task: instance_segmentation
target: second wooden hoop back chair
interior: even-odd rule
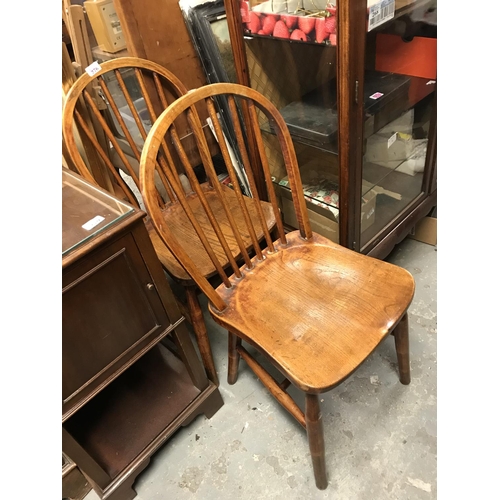
[[[175,99],[187,93],[187,89],[175,75],[156,63],[135,57],[125,57],[101,63],[101,69],[91,76],[86,73],[79,77],[67,94],[62,117],[63,135],[70,158],[78,171],[86,180],[97,183],[97,165],[90,165],[85,162],[78,144],[76,131],[85,136],[86,144],[90,143],[98,154],[99,167],[108,172],[113,184],[100,186],[124,197],[135,206],[139,206],[138,200],[139,184],[138,174],[141,151],[149,129],[163,110]],[[201,272],[207,279],[218,274],[218,270],[196,236],[170,180],[166,175],[166,159],[169,155],[169,145],[163,142],[161,146],[162,153],[158,156],[154,191],[162,211],[163,224],[167,225],[190,257],[196,261]],[[186,312],[195,333],[201,357],[209,378],[218,386],[218,378],[206,327],[198,298],[198,289],[196,284],[164,244],[148,219],[146,224],[156,252],[165,270],[184,287],[186,294]],[[211,208],[212,214],[220,221],[223,233],[228,226],[226,214],[212,186],[206,182],[201,182],[201,191],[205,196],[201,197],[190,188],[197,176],[190,171],[186,175],[181,171],[186,159],[180,158],[176,165],[178,178],[183,186],[183,192],[189,192],[187,203],[195,213],[202,213],[205,201]],[[218,236],[214,232],[209,220],[205,218],[202,223],[213,244],[222,268],[230,266],[232,260],[241,259],[241,251],[236,241],[228,233],[229,259],[226,249],[217,244]],[[102,92],[101,96],[108,109],[102,113],[93,98],[89,88],[97,83]],[[266,226],[269,230],[275,226],[274,214],[269,203],[261,202],[261,207],[266,219]],[[96,124],[103,130],[106,144],[100,143],[92,125]],[[118,171],[125,171],[137,188],[136,194]],[[225,186],[232,204],[236,205],[237,201],[233,191]],[[251,219],[259,216],[247,197]],[[250,235],[244,235],[244,242],[248,249],[252,243]],[[261,241],[265,235],[261,230],[256,237]]]
[[[394,334],[401,384],[410,383],[409,347],[407,310],[414,295],[414,280],[406,270],[385,262],[351,251],[311,231],[294,148],[286,124],[275,106],[255,90],[239,85],[222,83],[205,86],[190,92],[170,105],[155,122],[146,140],[141,158],[140,171],[143,198],[154,226],[165,244],[209,300],[209,310],[213,319],[228,331],[228,383],[234,384],[237,378],[239,358],[243,359],[283,407],[287,409],[307,432],[316,484],[319,489],[327,488],[325,450],[319,396],[346,380],[367,358],[387,335]],[[250,217],[249,207],[238,186],[229,153],[222,140],[222,128],[218,121],[213,99],[217,96],[227,97],[238,144],[250,184],[255,185],[237,111],[237,102],[246,104],[257,143],[269,198],[277,225],[278,238],[274,241],[266,225],[266,220],[257,195],[252,199],[258,218]],[[191,257],[173,230],[164,223],[163,210],[158,201],[154,181],[158,156],[163,141],[171,142],[180,158],[184,158],[184,166],[203,207],[203,211],[194,212],[178,181],[172,156],[166,155],[168,167],[164,172],[193,230],[192,237],[203,246],[220,276],[222,283],[216,289],[208,282],[202,265]],[[265,116],[279,143],[300,230],[286,234],[282,222],[259,122]],[[197,184],[175,130],[175,122],[183,114],[191,124],[213,190],[226,214],[228,227],[223,230],[219,220],[211,211],[201,186]],[[234,186],[233,197],[219,184],[195,110],[199,105],[205,105],[213,121],[226,165]],[[243,345],[244,340],[271,361],[284,377],[282,381],[275,380]],[[231,229],[245,263],[241,267],[232,257],[226,237]],[[305,394],[305,413],[301,410],[286,390],[291,383]],[[244,237],[250,234],[255,256],[249,254]],[[264,233],[267,249],[259,249],[258,232]],[[229,277],[222,266],[227,259],[234,274]],[[208,218],[212,227],[209,235],[204,221]],[[216,246],[224,249],[225,255],[218,253]]]

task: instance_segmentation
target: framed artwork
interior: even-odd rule
[[[232,83],[237,83],[236,75],[224,4],[223,0],[215,0],[192,6],[187,3],[181,3],[181,9],[189,32],[207,78],[208,84],[225,82]],[[244,193],[250,196],[250,190],[237,145],[236,137],[231,123],[229,107],[225,98],[217,97],[216,102],[227,141],[234,154],[234,159],[233,163],[238,174],[240,185]]]
[[[214,0],[188,8],[183,13],[194,44],[198,53],[209,83],[215,83],[224,82],[237,83],[232,50],[230,41],[224,4],[223,0]]]

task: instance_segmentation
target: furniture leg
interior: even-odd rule
[[[201,391],[207,387],[209,383],[203,370],[203,367],[196,361],[197,357],[197,354],[185,324],[181,323],[172,334],[173,341],[177,347],[178,353],[184,364],[194,385]]]
[[[191,319],[191,323],[196,336],[203,364],[207,373],[208,378],[217,386],[219,385],[218,378],[213,359],[211,347],[209,341],[205,323],[197,294],[197,288],[194,286],[185,287],[186,292],[187,304]]]
[[[406,313],[394,330],[394,334],[399,370],[399,374],[400,382],[405,385],[409,384],[411,380],[410,371],[409,344],[409,335],[408,314]]]
[[[238,367],[240,356],[236,348],[241,345],[241,339],[235,335],[228,331],[228,374],[227,381],[228,379],[228,384],[233,385],[237,381],[238,373]]]
[[[315,479],[316,485],[318,489],[323,490],[327,488],[328,484],[326,473],[325,451],[324,438],[322,419],[318,395],[314,394],[306,394],[305,411],[306,426]]]

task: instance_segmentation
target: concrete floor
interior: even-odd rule
[[[209,420],[201,415],[187,427],[180,430],[153,457],[149,466],[136,480],[137,500],[182,499],[320,499],[324,498],[358,500],[409,499],[437,499],[436,380],[436,287],[436,248],[407,238],[396,247],[387,260],[406,268],[416,279],[416,295],[409,310],[412,383],[407,387],[398,382],[395,347],[392,336],[386,339],[369,359],[344,383],[322,397],[322,404],[329,485],[326,491],[316,490],[306,436],[299,424],[272,398],[244,362],[240,362],[239,380],[232,386],[227,385],[227,334],[205,314],[216,365],[221,381],[220,389],[225,405]],[[298,392],[289,391],[302,409],[303,403]],[[97,500],[98,496],[92,490],[84,500]]]

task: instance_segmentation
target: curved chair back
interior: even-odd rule
[[[230,280],[214,250],[214,243],[223,248],[236,278],[243,278],[246,272],[265,259],[266,252],[277,252],[288,243],[281,218],[278,201],[275,191],[275,173],[281,171],[287,178],[287,184],[291,192],[301,237],[306,240],[312,237],[295,151],[286,125],[278,110],[269,100],[253,89],[235,84],[222,83],[205,86],[191,91],[174,102],[158,117],[147,137],[142,153],[140,167],[141,191],[146,208],[157,231],[164,243],[217,309],[225,309],[225,302],[209,283],[169,228],[163,222],[162,207],[158,200],[154,182],[155,174],[163,165],[158,159],[164,152],[167,168],[163,172],[175,195],[185,212],[199,240],[215,266],[222,281],[227,288],[231,287]],[[268,196],[277,223],[276,228],[279,238],[273,241],[263,212],[251,166],[238,110],[237,100],[248,108],[252,128],[256,138]],[[195,137],[197,147],[209,180],[210,187],[214,190],[225,213],[224,223],[229,227],[220,227],[221,218],[215,216],[196,177],[176,130],[175,123],[181,116],[186,118]],[[224,139],[222,126],[213,101],[218,96],[224,96],[227,100],[240,154],[253,198],[245,197],[242,193],[230,152]],[[236,206],[227,202],[227,188],[219,183],[200,120],[196,108],[205,105],[212,121],[214,129],[237,201]],[[201,201],[199,210],[192,209],[176,174],[174,154],[180,159],[193,190]],[[240,268],[231,254],[226,236],[229,229],[237,242],[245,264]],[[210,241],[201,227],[206,227],[207,218],[218,241]],[[268,248],[263,252],[256,236],[257,232],[263,233]],[[243,231],[250,236],[252,243],[251,252],[247,251],[244,241]],[[161,149],[164,142],[172,144],[174,152]],[[271,136],[263,140],[261,128],[270,131]],[[253,226],[252,219],[259,221],[260,228]],[[276,160],[277,149],[280,153],[281,163]],[[250,211],[255,211],[258,217],[252,217]],[[271,152],[269,145],[275,145]],[[273,159],[270,166],[269,157]]]
[[[68,92],[62,115],[63,136],[71,159],[79,172],[88,181],[97,183],[96,167],[104,167],[128,200],[133,206],[138,206],[137,198],[118,172],[117,164],[131,177],[139,192],[138,168],[142,148],[148,132],[160,113],[175,99],[187,93],[187,89],[177,77],[169,71],[156,63],[135,57],[124,57],[102,63],[100,70],[91,76],[85,73],[79,77]],[[98,166],[86,163],[77,145],[76,131],[85,135],[87,140],[98,153],[97,158],[102,164]],[[170,185],[163,176],[164,165],[157,170],[161,180],[161,187],[157,191],[158,200],[162,203],[174,196]],[[100,95],[107,108],[103,111],[93,99],[89,84],[97,82],[100,89]],[[104,140],[100,140],[96,131],[97,127],[104,132]],[[159,162],[164,162],[164,158],[159,158]],[[160,185],[158,177],[155,184]],[[106,190],[110,186],[103,185]]]

